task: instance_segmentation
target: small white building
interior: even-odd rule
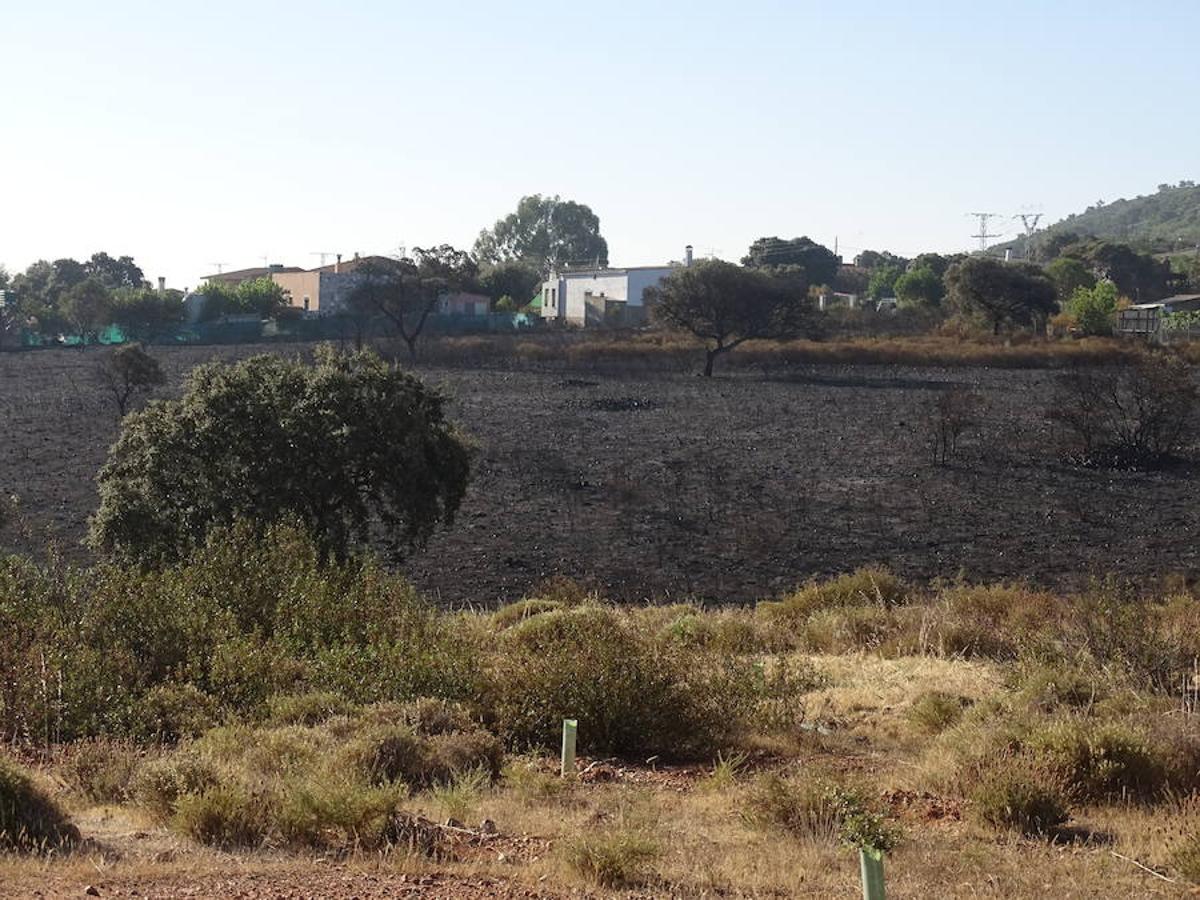
[[[571,269],[555,273],[542,285],[541,317],[581,326],[605,324],[632,325],[645,323],[648,311],[644,299],[645,289],[657,285],[680,266],[676,263],[660,266],[612,268]],[[691,266],[692,248],[687,246],[683,266]]]

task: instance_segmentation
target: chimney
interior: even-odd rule
[[[689,244],[685,248],[685,252],[684,263],[685,267],[690,268],[693,262],[693,246]]]
[[[158,291],[159,295],[163,295],[165,292],[165,277],[159,276],[157,280],[158,284]]]
[[[338,253],[335,258],[334,273],[340,273],[340,269],[342,254]]]
[[[360,254],[356,251],[354,254],[354,260],[356,261],[360,259]]]

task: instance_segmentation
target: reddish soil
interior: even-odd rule
[[[453,414],[480,447],[475,480],[454,527],[403,566],[422,590],[446,603],[494,604],[518,597],[539,581],[556,573],[581,579],[621,599],[685,597],[744,602],[784,590],[806,577],[882,562],[913,578],[1025,579],[1048,586],[1068,588],[1113,571],[1132,579],[1200,569],[1200,482],[1189,468],[1150,473],[1084,470],[1061,464],[1044,411],[1052,399],[1055,373],[1042,370],[928,369],[865,366],[798,369],[766,376],[745,371],[708,380],[681,374],[426,368],[421,373],[453,395]],[[87,560],[80,543],[95,502],[94,478],[117,428],[111,406],[90,379],[95,350],[0,354],[0,490],[21,495],[28,528],[4,535],[11,548],[39,551],[55,540],[72,559]],[[989,407],[984,426],[964,439],[960,455],[947,467],[932,463],[922,409],[938,392],[960,385],[980,392]],[[158,349],[176,391],[183,373],[205,357],[242,357],[265,347]]]

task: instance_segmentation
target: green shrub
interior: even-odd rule
[[[819,609],[810,614],[799,627],[798,639],[800,646],[813,652],[824,653],[845,653],[865,650],[870,651],[878,650],[896,635],[899,623],[893,611],[881,606],[865,605]]]
[[[78,831],[69,822],[65,813],[54,801],[35,785],[29,774],[15,763],[0,754],[0,848],[23,851],[41,851],[70,845],[79,841]]]
[[[662,855],[659,845],[647,836],[628,829],[622,829],[599,834],[583,836],[569,843],[566,848],[565,857],[567,864],[577,873],[589,881],[608,888],[632,887],[643,883],[650,877],[652,864]]]
[[[1124,726],[1113,724],[1094,725],[1083,721],[1063,720],[1031,735],[1029,741],[1030,751],[1060,774],[1069,795],[1080,802],[1106,801],[1122,799],[1152,800],[1164,788],[1167,774],[1161,760],[1151,749],[1144,735]]]
[[[176,829],[200,843],[225,849],[250,848],[260,845],[267,835],[271,810],[263,797],[254,795],[239,785],[223,783],[212,787],[199,794],[185,794],[178,798],[172,824]]]
[[[1063,661],[1053,662],[1034,662],[1018,669],[1014,685],[1020,698],[1037,709],[1049,713],[1064,707],[1071,709],[1083,709],[1109,696],[1109,687],[1106,679],[1090,666],[1086,668]]]
[[[79,742],[64,749],[58,768],[60,773],[71,789],[87,800],[98,803],[118,803],[127,799],[130,785],[145,754],[136,745],[124,740],[98,738]]]
[[[345,715],[352,711],[354,706],[338,695],[331,692],[314,691],[301,694],[287,694],[271,696],[268,701],[268,723],[275,725],[316,725],[336,715]]]
[[[1172,850],[1170,856],[1170,863],[1183,878],[1193,884],[1200,884],[1200,834],[1193,832],[1186,835]]]
[[[1016,830],[1025,835],[1045,835],[1068,820],[1067,799],[1059,777],[1053,771],[1031,765],[1024,761],[1010,759],[987,771],[975,787],[970,796],[974,813],[982,822],[995,828]]]
[[[472,718],[464,706],[460,704],[436,698],[418,698],[402,705],[397,710],[397,721],[407,725],[419,734],[428,736],[457,732],[468,732],[477,729],[478,725]]]
[[[503,765],[503,746],[498,738],[486,731],[450,732],[427,736],[419,735],[407,726],[382,726],[374,728],[359,736],[345,751],[352,766],[373,784],[401,782],[412,787],[426,787],[439,782],[448,782],[460,773],[477,769],[487,772],[490,778],[498,777]]]
[[[829,580],[812,580],[778,601],[760,603],[757,609],[769,617],[794,622],[801,622],[820,610],[854,606],[877,606],[889,609],[909,601],[910,587],[886,569],[878,567],[865,567]]]
[[[966,698],[940,691],[925,691],[915,699],[908,711],[908,719],[920,730],[928,734],[936,734],[956,724],[962,718],[964,710],[971,703]]]
[[[539,597],[531,597],[504,606],[492,614],[490,620],[493,628],[498,631],[506,629],[535,616],[563,608],[563,602]]]
[[[840,832],[842,817],[833,786],[822,779],[788,779],[774,772],[759,777],[750,786],[744,795],[742,817],[751,825],[777,827],[798,838],[823,843],[835,843]]]
[[[278,805],[271,815],[272,832],[277,832],[283,844],[294,847],[310,847],[377,849],[389,842],[388,834],[391,821],[400,811],[400,805],[408,794],[401,785],[369,786],[349,778],[309,777],[285,782],[279,790]]]
[[[217,786],[220,781],[217,769],[210,761],[189,749],[176,751],[168,756],[148,761],[141,766],[131,784],[129,793],[137,804],[148,811],[159,821],[167,821],[175,814],[180,798],[190,794],[197,795]]]
[[[754,663],[663,644],[652,634],[635,626],[626,614],[608,607],[586,605],[543,614],[505,631],[489,662],[490,702],[500,731],[517,747],[553,747],[559,739],[563,717],[578,719],[580,751],[645,756],[656,754],[675,756],[708,755],[726,744],[756,709]]]
[[[216,725],[220,717],[219,706],[215,698],[189,683],[167,682],[153,687],[138,701],[134,715],[133,733],[136,737],[157,742],[173,742],[186,738],[196,737]]]
[[[478,805],[484,791],[490,784],[494,777],[493,773],[482,767],[457,772],[449,781],[436,784],[430,790],[431,799],[439,805],[448,817],[462,821],[467,820]]]

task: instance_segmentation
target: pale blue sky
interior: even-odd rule
[[[973,209],[1012,214],[1037,205],[1051,221],[1096,201],[1152,192],[1159,182],[1200,178],[1200,3],[1190,0],[957,3],[662,2],[658,3],[312,2],[4,2],[0,4],[0,261],[16,271],[38,257],[134,254],[150,278],[164,274],[174,286],[195,285],[217,260],[232,268],[271,262],[316,266],[312,251],[379,252],[446,241],[464,247],[526,193],[555,193],[590,204],[600,217],[613,264],[648,264],[680,257],[684,243],[736,260],[756,236],[808,234],[851,255],[864,247],[904,252],[969,249]]]

